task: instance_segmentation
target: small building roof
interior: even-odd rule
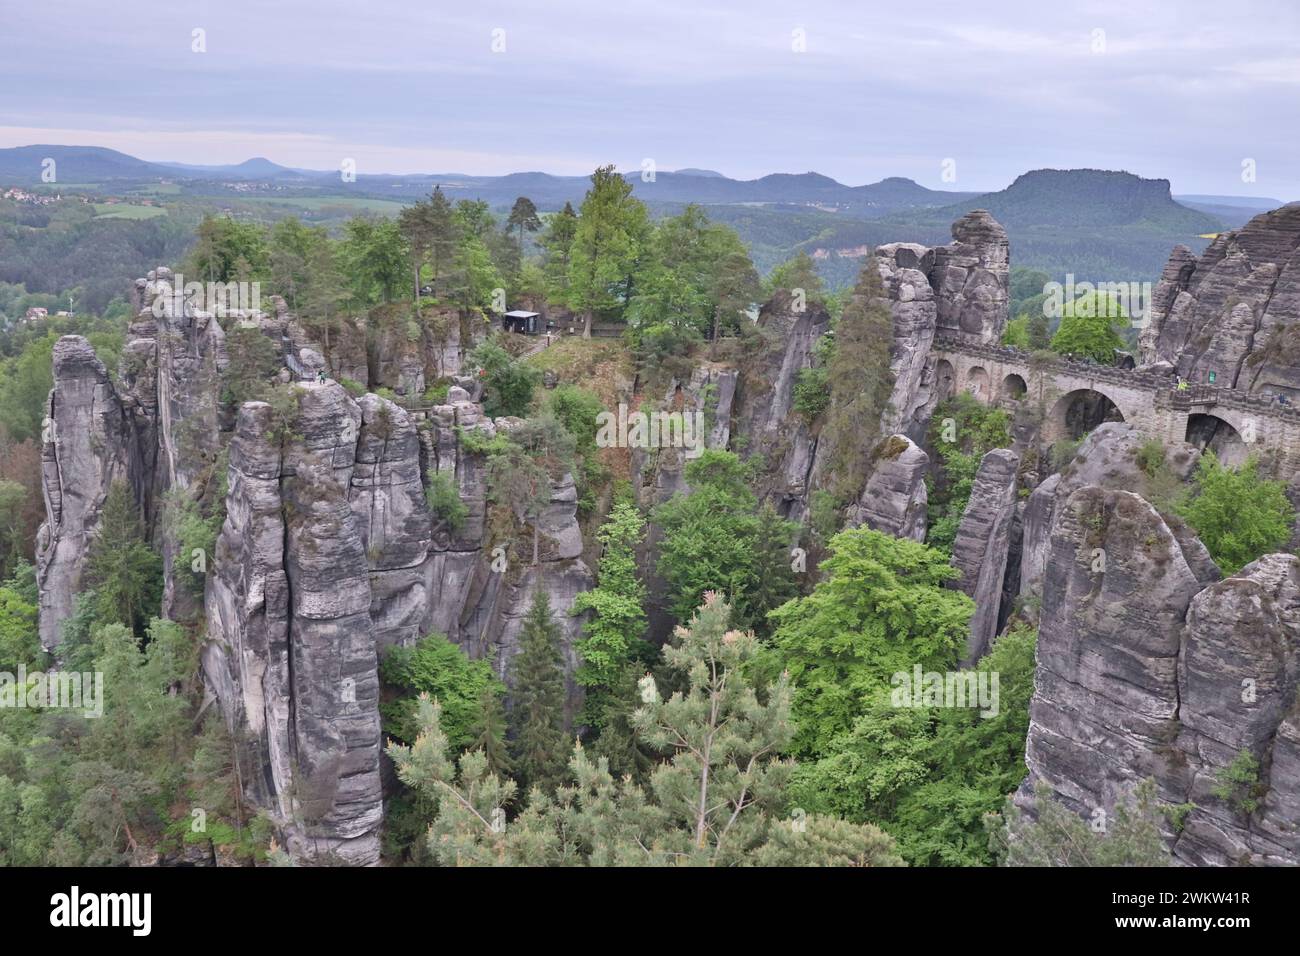
[[[541,313],[522,310],[514,310],[504,313],[505,317],[520,318],[526,318],[539,316]]]

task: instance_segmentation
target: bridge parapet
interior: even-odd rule
[[[1076,377],[1088,377],[1134,388],[1156,390],[1169,388],[1169,377],[1158,373],[1121,369],[1089,362],[1069,359],[1058,356],[1049,359],[1041,353],[1034,353],[1010,347],[980,344],[944,337],[935,337],[932,349],[937,352],[947,352],[985,358],[1005,364],[1019,364],[1030,370],[1051,371]]]
[[[1186,412],[1198,408],[1226,407],[1283,421],[1300,429],[1300,407],[1279,404],[1275,399],[1241,390],[1201,385],[1181,390],[1172,385],[1169,376],[1157,373],[1122,369],[1059,357],[1049,358],[1041,354],[1004,346],[980,344],[946,337],[935,337],[933,352],[957,354],[985,359],[1004,365],[1022,365],[1026,370],[1113,383],[1120,386],[1152,393],[1157,405]]]

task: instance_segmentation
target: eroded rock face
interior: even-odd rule
[[[973,599],[975,605],[967,647],[966,664],[972,664],[984,655],[996,632],[1000,614],[1003,581],[1010,545],[1010,536],[1017,503],[1017,474],[1020,458],[1012,449],[995,449],[984,455],[976,475],[968,503],[954,540],[951,562],[962,574],[953,584]]]
[[[42,463],[46,519],[39,530],[36,545],[40,636],[42,647],[51,652],[59,643],[61,624],[71,615],[75,597],[82,589],[81,579],[87,548],[98,530],[103,504],[115,483],[129,484],[136,448],[130,420],[104,367],[87,340],[80,336],[63,336],[53,348],[53,384],[43,430]]]
[[[274,816],[295,855],[335,857],[358,865],[378,862],[381,806],[378,658],[392,644],[410,645],[432,631],[443,633],[475,658],[487,656],[506,681],[523,619],[539,587],[547,592],[562,632],[572,712],[582,703],[574,678],[581,619],[569,614],[575,597],[594,583],[582,555],[573,476],[565,475],[554,483],[551,503],[538,520],[539,563],[512,545],[499,553],[487,534],[487,463],[458,439],[457,428],[490,438],[513,422],[485,419],[479,405],[465,401],[433,409],[424,429],[402,408],[372,393],[355,402],[338,383],[300,385],[298,417],[285,434],[262,402],[243,405],[231,451],[227,520],[218,539],[215,569],[207,590],[208,640],[202,653],[205,676],[231,725],[252,737],[263,760],[254,795]],[[454,483],[468,514],[459,529],[431,513],[425,501],[425,473],[441,474]]]
[[[934,251],[914,243],[896,243],[877,247],[875,253],[893,322],[893,340],[890,353],[890,369],[894,382],[890,402],[882,423],[884,432],[904,432],[915,425],[917,413],[928,397],[930,351],[937,328],[938,302],[925,268],[933,268]]]
[[[282,446],[268,405],[250,402],[243,407],[232,448],[226,522],[217,543],[216,566],[207,588],[208,641],[203,650],[204,672],[231,725],[255,736],[269,782],[263,793],[296,856],[335,856],[351,864],[377,863],[382,809],[377,641],[370,613],[372,600],[363,530],[349,500],[363,414],[340,385],[303,385],[295,431]]]
[[[952,334],[985,344],[999,342],[1007,320],[1009,297],[1009,243],[1005,230],[987,211],[977,209],[968,213],[952,225],[954,243],[934,248],[933,265],[927,272],[936,297],[938,327],[941,334]]]
[[[1177,860],[1198,865],[1293,863],[1300,848],[1300,802],[1296,801],[1297,739],[1294,710],[1300,643],[1300,560],[1290,555],[1267,555],[1232,578],[1207,585],[1188,546],[1151,505],[1134,493],[1090,487],[1079,488],[1062,503],[1053,521],[1038,640],[1038,664],[1026,752],[1029,774],[1016,798],[1023,806],[1039,782],[1047,784],[1067,807],[1090,818],[1097,809],[1107,812],[1143,778],[1155,778],[1160,801],[1188,808],[1179,829],[1168,823],[1165,835]],[[1245,750],[1260,764],[1259,785],[1224,796],[1217,792],[1222,773]],[[1258,801],[1253,813],[1242,800]]]
[[[884,432],[903,432],[916,441],[923,440],[926,421],[950,383],[939,380],[930,352],[936,335],[960,338],[980,344],[997,343],[1008,320],[1009,294],[1009,245],[1004,228],[985,210],[974,210],[952,224],[953,243],[932,248],[912,243],[894,243],[876,247],[875,254],[893,320],[894,341],[891,345],[890,363],[894,384],[889,405],[882,422]]]
[[[1217,385],[1270,394],[1284,393],[1300,399],[1300,362],[1300,337],[1293,320],[1300,312],[1300,204],[1293,204],[1255,217],[1243,228],[1220,234],[1198,259],[1183,245],[1175,249],[1153,294],[1148,323],[1140,338],[1144,363],[1170,362],[1184,378],[1204,382],[1209,371],[1215,371]]]
[[[925,479],[930,457],[919,447],[903,435],[891,435],[881,444],[876,455],[875,466],[857,503],[848,513],[849,526],[863,525],[890,535],[921,541],[925,538],[928,500]]]
[[[1042,596],[1041,584],[1049,553],[1049,536],[1054,515],[1060,504],[1078,489],[1089,485],[1153,496],[1153,478],[1143,466],[1140,454],[1148,439],[1134,426],[1120,422],[1108,422],[1095,428],[1080,445],[1074,457],[1063,470],[1042,482],[1029,497],[1023,518],[1023,538],[1019,590],[1020,596],[1033,600],[1028,606],[1029,615],[1033,617],[1033,603]],[[1200,461],[1200,452],[1191,444],[1179,443],[1165,448],[1164,463],[1168,479],[1183,484],[1190,479]],[[1203,546],[1185,531],[1181,521],[1166,519],[1185,538],[1200,580],[1207,582],[1218,579],[1219,575]]]
[[[830,326],[830,316],[821,306],[810,306],[799,312],[796,300],[782,290],[760,309],[759,326],[768,345],[748,362],[736,392],[732,426],[735,433],[744,436],[743,458],[761,454],[766,465],[757,490],[761,499],[770,501],[779,512],[796,519],[806,511],[809,488],[818,444],[800,415],[793,413],[794,387],[799,372],[812,364],[812,349]]]

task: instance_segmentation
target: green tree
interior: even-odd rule
[[[6,578],[22,559],[25,548],[25,516],[29,500],[28,490],[19,483],[5,479],[0,479],[0,578]]]
[[[787,553],[795,532],[794,526],[773,516],[761,519],[756,497],[748,485],[746,466],[733,453],[706,449],[699,458],[686,464],[685,475],[691,491],[675,496],[654,509],[653,520],[663,531],[658,568],[668,586],[669,605],[679,620],[686,620],[708,591],[719,591],[735,602],[737,619],[744,627],[760,623],[772,601],[761,598],[793,579],[788,560],[772,560],[771,550],[774,542]],[[772,576],[760,581],[760,573]]]
[[[43,423],[50,391],[53,387],[52,354],[57,335],[50,333],[27,343],[16,357],[0,362],[0,424],[14,441],[41,440]]]
[[[775,627],[773,643],[781,668],[788,670],[795,685],[796,754],[815,757],[827,753],[838,736],[850,730],[874,692],[887,687],[893,673],[910,673],[918,663],[924,671],[951,671],[965,643],[973,604],[966,595],[944,585],[957,575],[943,553],[907,539],[899,539],[863,527],[843,531],[829,541],[829,555],[819,566],[824,577],[808,596],[791,601],[771,614]]]
[[[1081,296],[1073,302],[1063,304],[1060,325],[1051,340],[1050,348],[1059,354],[1090,358],[1102,365],[1114,365],[1117,351],[1126,347],[1119,331],[1128,327],[1128,318],[1122,306],[1111,296],[1096,291]]]
[[[568,281],[569,306],[584,316],[584,338],[589,338],[595,312],[620,307],[632,297],[632,279],[649,228],[645,205],[633,196],[631,184],[610,165],[596,169],[592,176],[592,184],[583,201],[570,250]]]
[[[495,682],[489,686],[483,686],[480,690],[475,718],[469,729],[471,740],[469,748],[483,752],[488,771],[494,774],[507,775],[513,770],[506,742],[507,724],[502,702],[502,688]]]
[[[397,698],[380,704],[385,732],[403,741],[413,741],[417,733],[414,714],[414,700],[421,693],[431,694],[441,702],[444,716],[443,725],[451,747],[459,749],[473,745],[481,728],[481,694],[490,692],[500,697],[505,689],[493,672],[489,659],[470,660],[463,650],[443,635],[435,633],[426,636],[413,646],[397,646],[390,648],[380,661],[380,676],[383,682],[399,692]]]
[[[427,843],[443,865],[768,865],[901,866],[890,839],[875,827],[791,813],[783,791],[795,764],[779,757],[789,740],[790,687],[784,678],[758,691],[746,676],[758,646],[753,636],[728,629],[729,608],[712,595],[665,655],[686,688],[664,700],[655,692],[633,713],[633,723],[669,755],[654,771],[647,789],[628,779],[615,781],[604,758],[593,762],[578,744],[568,767],[571,783],[548,795],[536,789],[526,809],[506,824],[504,812],[518,788],[488,771],[481,752],[463,755],[457,768],[447,756],[438,707],[426,697],[421,703],[422,733],[413,746],[389,746],[400,779],[435,801],[438,809]]]
[[[542,224],[536,206],[530,198],[521,196],[516,199],[507,218],[506,226],[508,230],[514,230],[517,237],[515,247],[515,254],[516,260],[513,274],[517,275],[522,265],[524,257],[524,232],[535,232],[540,229]]]
[[[824,282],[818,273],[813,259],[805,251],[800,251],[793,257],[774,268],[764,284],[764,291],[769,297],[779,290],[792,293],[796,290],[803,290],[805,304],[809,306],[824,305],[826,301],[826,291]]]
[[[893,334],[893,324],[875,258],[871,256],[866,259],[851,296],[834,328],[835,347],[827,369],[827,383],[829,394],[821,440],[830,450],[828,473],[833,476],[829,490],[840,503],[846,502],[859,492],[866,478],[871,450],[876,446],[882,416],[888,407],[893,386],[889,357]]]
[[[161,559],[148,543],[138,509],[125,483],[120,481],[113,484],[104,502],[99,528],[88,549],[83,574],[83,584],[93,592],[96,617],[101,623],[123,623],[139,636],[144,634],[149,621],[160,609],[163,587],[163,571]]]
[[[872,822],[894,836],[904,857],[913,865],[989,866],[992,862],[983,816],[998,811],[1025,775],[1024,748],[1028,727],[1028,707],[1034,688],[1034,631],[1019,626],[1000,636],[973,672],[995,691],[990,709],[971,699],[969,706],[897,706],[890,690],[882,687],[867,696],[850,730],[836,737],[816,759],[802,762],[791,785],[792,799],[811,812],[830,814],[856,822]],[[963,681],[971,677],[969,670],[958,675]]]
[[[572,607],[572,614],[590,613],[577,646],[582,661],[575,675],[577,683],[587,688],[582,721],[599,732],[608,716],[610,698],[615,694],[631,661],[648,650],[644,640],[647,623],[645,611],[646,589],[637,576],[636,551],[644,536],[645,521],[637,507],[628,498],[615,503],[606,521],[597,532],[597,539],[603,546],[596,587],[577,596]]]
[[[269,257],[265,227],[255,223],[243,223],[231,218],[206,215],[195,232],[197,240],[181,273],[190,276],[193,281],[219,282],[250,281],[266,273],[269,263]]]
[[[504,441],[497,444],[488,460],[489,500],[508,509],[517,525],[532,524],[532,565],[537,566],[540,560],[540,516],[551,502],[554,482],[572,471],[574,457],[572,437],[553,417],[531,419],[510,429]]]
[[[1009,866],[1060,867],[1160,867],[1172,865],[1171,857],[1162,840],[1153,780],[1148,779],[1137,786],[1129,799],[1118,801],[1104,831],[1098,833],[1082,818],[1053,799],[1049,789],[1041,788],[1034,796],[1035,817],[1026,816],[1008,798],[1002,815],[989,817],[990,844],[993,852]]]
[[[424,200],[420,200],[415,203],[402,209],[398,216],[398,226],[406,245],[410,258],[413,275],[412,300],[418,301],[420,293],[420,273],[431,251],[435,237],[436,227],[430,203]]]
[[[1284,481],[1264,479],[1260,476],[1258,459],[1252,456],[1238,469],[1224,467],[1213,452],[1207,450],[1200,460],[1195,477],[1195,493],[1190,499],[1178,504],[1175,509],[1195,530],[1225,575],[1235,574],[1252,561],[1270,552],[1285,550],[1296,514],[1287,497]]]
[[[13,673],[19,664],[31,665],[41,660],[42,654],[39,638],[35,570],[30,564],[19,564],[13,576],[0,583],[0,670]]]
[[[237,408],[245,402],[265,400],[279,372],[285,365],[280,347],[258,327],[237,325],[227,333],[226,339],[229,364],[222,378],[222,401],[231,403]]]
[[[524,788],[539,787],[545,792],[551,792],[562,781],[567,751],[564,717],[565,689],[560,628],[553,618],[547,592],[539,587],[521,627],[518,652],[510,663],[512,699],[509,715],[512,734],[512,753],[517,776]]]
[[[935,476],[927,476],[929,528],[926,541],[932,547],[950,552],[971,494],[978,469],[985,454],[993,449],[1011,446],[1011,419],[1006,411],[985,405],[968,393],[960,392],[940,403],[931,418],[928,445],[936,451],[941,464]]]
[[[396,220],[357,217],[349,220],[345,227],[342,256],[343,269],[354,305],[363,306],[392,302],[404,283],[409,261],[403,235]]]
[[[488,341],[475,348],[468,356],[470,365],[482,369],[484,388],[484,411],[491,417],[526,415],[531,404],[534,390],[540,381],[540,373],[533,367],[525,362],[516,359],[494,342]]]
[[[546,295],[550,301],[558,303],[569,302],[568,279],[572,243],[578,224],[577,214],[570,203],[566,202],[562,210],[558,213],[548,215],[540,242],[543,252],[543,272]]]

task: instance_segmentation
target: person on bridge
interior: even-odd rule
[[[1178,380],[1177,389],[1179,391],[1187,391],[1189,384],[1187,380],[1180,376]]]

